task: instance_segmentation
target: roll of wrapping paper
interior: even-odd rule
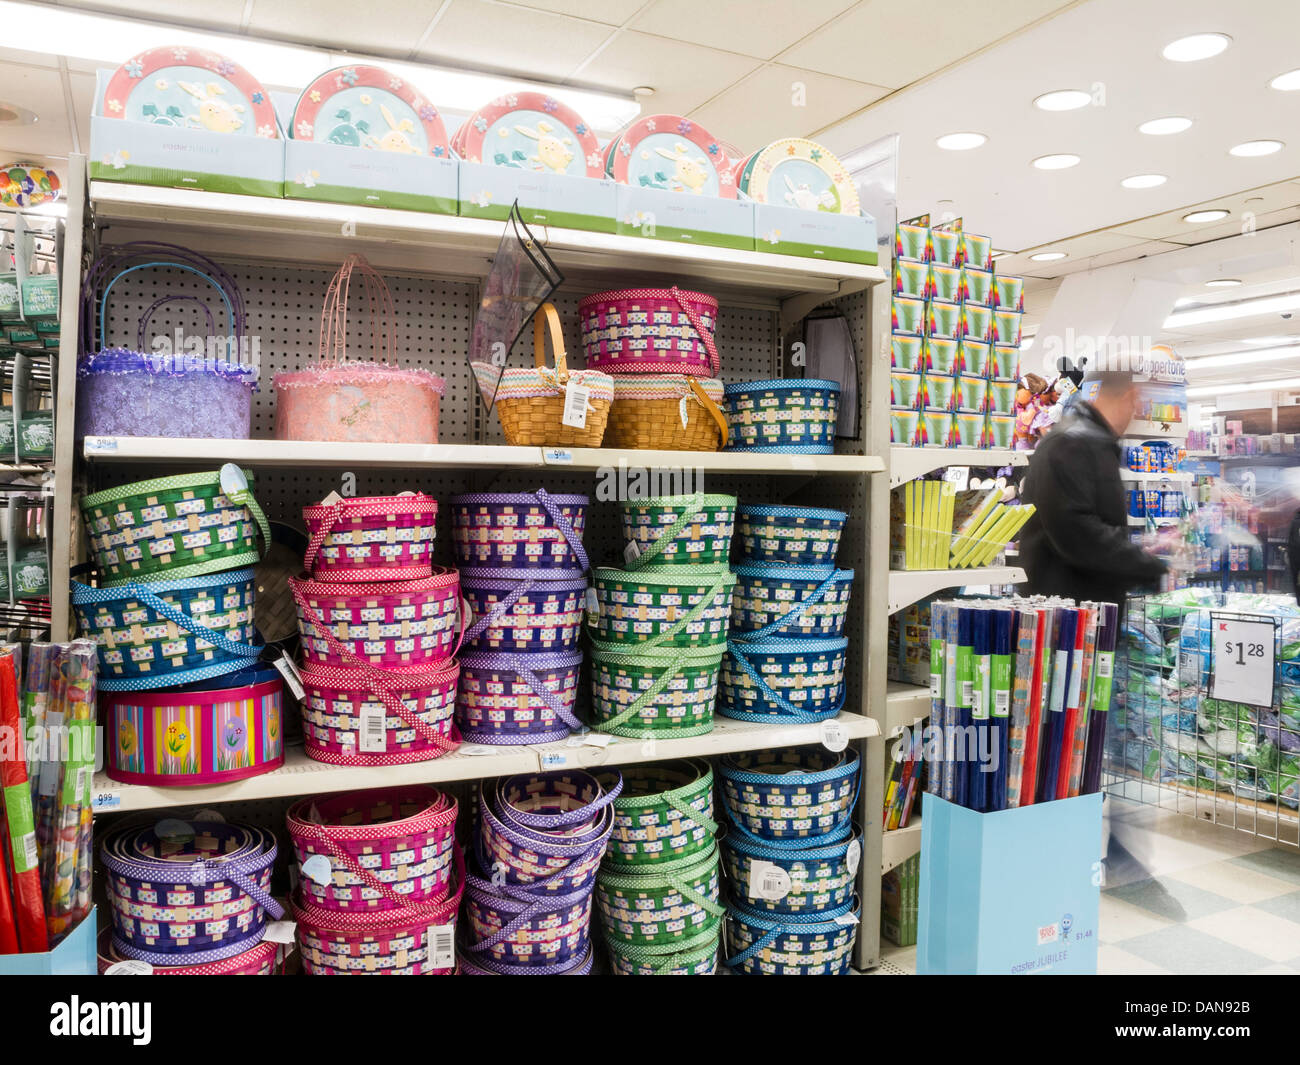
[[[1036,647],[1035,641],[1039,622],[1039,612],[1023,608],[1018,614],[1015,636],[1015,661],[1008,742],[1007,808],[1015,808],[1020,805],[1021,785],[1024,773],[1026,745],[1029,723],[1031,689],[1035,675]]]
[[[1057,610],[1051,606],[1043,606],[1038,609],[1039,625],[1036,646],[1035,678],[1031,686],[1030,721],[1026,739],[1026,757],[1021,789],[1021,805],[1031,805],[1037,801],[1038,787],[1043,759],[1043,740],[1050,709],[1050,694],[1052,683],[1053,648],[1057,621]]]
[[[952,603],[943,604],[945,653],[944,680],[945,692],[944,730],[942,739],[944,752],[942,798],[953,802],[957,802],[957,769],[951,739],[960,719],[960,690],[957,680],[957,643],[959,627],[957,606]]]
[[[20,949],[24,952],[45,952],[48,946],[34,831],[31,794],[27,779],[25,752],[8,744],[9,757],[0,749],[0,785],[3,789],[6,830],[9,846],[12,875],[11,883],[14,917]],[[0,657],[0,726],[16,736],[21,727],[16,671],[12,656]]]
[[[64,706],[63,692],[65,680],[59,667],[59,659],[69,645],[52,643],[53,654],[49,661],[46,696],[43,713],[44,736],[39,744],[43,758],[39,775],[33,789],[34,819],[42,887],[48,895],[54,875],[53,866],[57,840],[59,816],[59,790],[61,782],[61,771],[69,754],[68,733],[64,731]]]
[[[1012,694],[1012,655],[1013,633],[1017,625],[1018,613],[1010,607],[993,611],[993,653],[991,661],[991,677],[992,703],[990,725],[990,748],[996,761],[990,777],[989,802],[988,808],[995,811],[1007,809],[1007,787],[1009,748],[1010,709]]]
[[[0,844],[3,848],[0,858],[0,955],[15,954],[20,950],[11,893],[9,883],[8,840],[2,802],[0,802]]]
[[[970,771],[966,738],[974,734],[972,716],[975,675],[974,652],[974,619],[977,611],[967,607],[957,607],[956,678],[958,689],[958,702],[956,724],[954,734],[962,744],[963,750],[950,752],[951,759],[954,763],[954,781],[955,801],[962,806],[969,805],[969,782]]]
[[[1089,722],[1083,774],[1080,786],[1080,794],[1091,794],[1100,790],[1100,779],[1109,710],[1111,701],[1115,652],[1118,636],[1118,607],[1115,603],[1102,604],[1103,617],[1098,636],[1098,650],[1095,677],[1089,711]]]
[[[20,686],[25,727],[25,735],[36,740],[29,745],[28,777],[35,806],[42,766],[41,754],[46,748],[44,734],[49,693],[51,664],[59,649],[57,644],[35,642],[28,645],[26,663]],[[19,663],[15,657],[15,667]]]
[[[1062,799],[1068,797],[1069,779],[1074,743],[1085,686],[1085,651],[1087,640],[1087,630],[1093,619],[1093,611],[1081,606],[1076,613],[1076,625],[1069,681],[1060,739],[1060,756],[1055,782],[1050,784],[1049,798]]]
[[[942,786],[942,776],[944,763],[942,738],[945,734],[944,639],[946,612],[936,603],[931,605],[930,650],[930,694],[931,710],[930,721],[932,734],[940,737],[939,744],[929,744],[930,753],[938,752],[938,757],[931,760],[927,776],[926,791],[932,794],[940,794]]]
[[[70,735],[69,758],[63,763],[58,792],[56,845],[49,879],[46,884],[47,923],[51,944],[57,944],[88,910],[91,869],[87,863],[92,850],[88,837],[90,830],[90,780],[94,765],[94,741],[97,647],[92,641],[78,640],[62,649],[56,661],[57,685],[62,701],[62,719]],[[80,897],[84,910],[77,909]]]
[[[1088,623],[1083,647],[1082,678],[1079,700],[1069,748],[1069,767],[1068,778],[1063,771],[1062,776],[1066,778],[1066,789],[1064,797],[1073,797],[1079,794],[1085,757],[1089,715],[1094,679],[1097,650],[1097,639],[1101,618],[1100,604],[1087,603]]]
[[[967,765],[967,789],[965,806],[982,813],[988,809],[988,792],[990,778],[984,758],[989,749],[990,713],[991,707],[990,677],[992,649],[992,612],[986,609],[972,610],[973,684],[971,707],[971,721],[974,726],[975,750],[966,749],[965,758]]]
[[[1077,609],[1059,609],[1053,644],[1052,680],[1050,691],[1050,702],[1044,712],[1045,720],[1040,759],[1042,764],[1037,787],[1037,801],[1044,802],[1054,798],[1061,760],[1061,743],[1071,670],[1077,621]]]

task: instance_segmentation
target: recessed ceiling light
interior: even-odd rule
[[[1168,135],[1183,132],[1192,126],[1193,122],[1190,118],[1179,116],[1169,116],[1146,121],[1138,126],[1140,132],[1150,135]]]
[[[1220,278],[1210,280],[1205,283],[1207,287],[1228,287],[1239,286],[1243,283],[1240,279],[1228,278]]]
[[[1092,101],[1091,93],[1081,90],[1070,89],[1054,91],[1038,96],[1034,101],[1035,106],[1042,110],[1055,112],[1079,109],[1088,106]]]
[[[1281,141],[1266,139],[1245,142],[1237,145],[1229,150],[1229,154],[1240,157],[1252,157],[1268,155],[1280,151],[1284,145]]]
[[[11,125],[32,125],[38,121],[38,116],[33,112],[16,104],[0,100],[0,124]]]
[[[1283,91],[1295,91],[1300,90],[1300,69],[1296,69],[1279,75],[1273,78],[1269,83],[1270,87],[1276,90]]]
[[[633,95],[639,97],[646,97],[653,96],[657,92],[655,88],[648,86],[637,86],[632,89]]]
[[[1206,59],[1222,53],[1231,44],[1231,37],[1221,33],[1200,33],[1178,39],[1166,45],[1161,54],[1166,59],[1177,62],[1190,62]]]
[[[1043,252],[1031,255],[1030,260],[1037,262],[1041,262],[1056,261],[1067,257],[1066,253],[1058,251],[1052,251],[1048,252]]]
[[[1220,209],[1207,209],[1192,212],[1184,216],[1182,220],[1189,223],[1202,223],[1220,221],[1228,217],[1230,213],[1228,210]]]
[[[1122,187],[1130,189],[1143,189],[1152,188],[1164,184],[1167,180],[1166,175],[1154,174],[1144,174],[1127,177],[1121,181]]]
[[[1080,157],[1073,154],[1063,153],[1042,156],[1035,158],[1031,164],[1038,169],[1049,170],[1067,169],[1076,165],[1080,162]]]
[[[986,142],[987,138],[983,133],[969,131],[946,134],[937,138],[936,143],[941,149],[957,151],[969,150],[980,147]]]

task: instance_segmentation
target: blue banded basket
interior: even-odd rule
[[[738,904],[729,905],[726,921],[730,953],[726,961],[728,967],[753,975],[844,975],[850,973],[851,957],[857,934],[860,908],[854,899],[821,913],[797,914],[764,914]]]
[[[816,722],[833,717],[843,708],[846,693],[845,672],[848,638],[768,639],[747,643],[736,640],[729,641],[720,672],[717,711],[724,716],[739,720]]]
[[[832,566],[791,566],[772,563],[746,563],[733,568],[737,580],[732,599],[731,633],[744,640],[774,637],[838,637],[843,634],[854,574],[852,570],[837,569]]]
[[[238,671],[257,660],[262,648],[254,627],[254,570],[247,568],[175,581],[136,582],[112,588],[96,588],[73,581],[71,598],[82,634],[98,643],[98,686],[107,691],[147,690],[190,683]]]
[[[850,839],[825,845],[795,846],[767,841],[756,841],[733,833],[722,841],[723,870],[728,880],[730,899],[754,910],[772,913],[818,913],[841,906],[851,901],[855,893],[856,870],[861,856],[861,841],[856,832]],[[761,879],[764,864],[778,866],[789,878],[789,892],[773,899],[762,894]]]
[[[718,764],[724,808],[740,834],[763,840],[788,840],[818,838],[818,843],[827,844],[848,839],[852,831],[851,821],[860,779],[860,759],[852,748],[836,753],[821,747],[810,747],[728,754]]]
[[[742,562],[766,562],[793,565],[826,565],[833,564],[844,525],[847,519],[846,512],[830,509],[774,505],[740,505],[737,509],[735,538],[740,545]]]
[[[722,405],[729,425],[729,435],[725,450],[800,453],[833,453],[840,389],[839,383],[827,380],[774,379],[725,385]]]

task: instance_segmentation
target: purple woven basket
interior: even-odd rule
[[[590,946],[585,956],[577,959],[575,964],[572,958],[564,963],[528,966],[519,966],[498,962],[487,957],[470,955],[462,951],[458,956],[457,975],[590,975],[594,961],[594,953]]]
[[[474,621],[464,632],[465,651],[536,652],[559,652],[577,648],[584,616],[586,581],[580,576],[554,580],[531,575],[522,580],[505,577],[464,577],[460,590],[473,611]]]
[[[464,654],[460,660],[460,674],[455,713],[464,741],[501,745],[542,743],[561,739],[582,725],[574,713],[582,656],[581,650],[561,652],[523,653],[484,652]]]
[[[531,493],[479,493],[454,496],[449,502],[452,539],[456,564],[466,576],[521,576],[530,571],[551,576],[580,575],[588,569],[588,559],[581,543],[589,497],[582,495],[549,495],[543,488]]]
[[[590,950],[589,937],[593,899],[590,885],[582,890],[558,894],[531,895],[520,888],[507,885],[495,886],[488,880],[471,874],[467,876],[466,914],[473,941],[466,946],[465,954],[479,965],[527,969],[553,973],[581,963]]]

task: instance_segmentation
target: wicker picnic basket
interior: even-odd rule
[[[718,451],[728,437],[728,423],[720,407],[723,396],[723,383],[717,378],[697,378],[681,374],[640,374],[618,376],[613,379],[613,398],[604,446],[633,449]]]

